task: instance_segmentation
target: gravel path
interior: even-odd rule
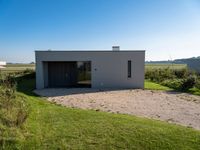
[[[51,89],[35,90],[36,94],[47,97],[48,100],[60,104],[73,108],[92,109],[99,111],[99,110],[109,112],[127,114],[131,114],[165,121],[195,128],[200,130],[200,96],[196,96],[183,93],[171,92],[154,91],[146,90],[114,90],[100,91],[92,89],[82,89],[76,88],[74,89]]]

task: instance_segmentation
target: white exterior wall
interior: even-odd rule
[[[54,61],[91,61],[91,78],[92,88],[144,88],[144,69],[145,55],[145,51],[36,51],[36,88],[41,89],[45,87],[48,76],[47,75],[47,65],[43,62]],[[132,60],[131,73],[131,78],[128,78],[128,60]]]

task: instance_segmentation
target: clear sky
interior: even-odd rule
[[[122,49],[134,50],[142,49],[146,50],[146,60],[163,60],[200,56],[200,0],[0,0],[0,60],[4,60],[8,62],[29,62],[34,61],[34,50],[40,50],[53,49],[60,50],[107,50],[111,49],[112,45],[120,45]]]

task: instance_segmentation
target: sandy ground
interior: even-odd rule
[[[180,124],[186,126],[195,128],[200,130],[200,96],[196,96],[183,93],[171,92],[154,91],[146,90],[110,90],[102,91],[91,89],[80,89],[77,88],[73,89],[51,89],[35,90],[36,94],[47,97],[48,100],[60,104],[70,107],[75,108],[89,109],[93,109],[97,111],[103,111],[117,113],[128,114],[150,118],[156,119],[173,123]]]

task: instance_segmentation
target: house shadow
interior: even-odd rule
[[[35,73],[30,73],[32,74],[28,74],[21,76],[15,78],[17,82],[17,91],[25,94],[30,96],[34,96],[41,97],[41,96],[46,97],[53,97],[71,95],[80,94],[97,93],[102,93],[102,94],[106,92],[126,91],[127,90],[140,90],[142,89],[124,88],[125,87],[119,88],[92,88],[84,87],[58,88],[48,88],[37,90],[35,84]]]
[[[111,92],[124,91],[131,90],[129,91],[136,90],[141,90],[141,89],[125,88],[102,88],[104,89],[96,88],[47,88],[43,89],[35,90],[33,92],[38,95],[46,97],[51,97],[64,96],[71,95],[82,94],[97,93],[101,93],[103,94],[107,92]]]
[[[38,97],[40,96],[36,94],[32,91],[35,89],[35,73],[29,73],[31,74],[27,74],[22,76],[15,77],[16,82],[17,84],[16,89],[17,91],[25,94],[31,96],[38,96]]]
[[[190,93],[186,91],[180,91],[176,90],[172,90],[170,91],[166,91],[167,94],[180,95],[187,94],[185,95],[195,96],[193,95],[195,94]],[[199,95],[195,95],[196,97],[197,96]]]

